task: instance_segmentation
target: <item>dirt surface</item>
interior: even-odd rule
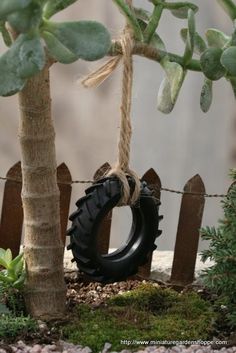
[[[114,295],[123,293],[135,289],[142,283],[148,282],[141,278],[133,278],[129,280],[106,285],[94,282],[91,283],[87,278],[73,271],[67,272],[65,277],[68,289],[67,294],[67,303],[68,311],[78,304],[84,303],[90,305],[94,308],[105,305],[106,300]],[[0,353],[62,353],[92,353],[90,347],[84,347],[66,342],[60,340],[60,336],[57,330],[57,323],[55,322],[52,326],[48,326],[46,323],[39,321],[39,329],[37,333],[20,337],[15,344],[7,344],[4,342],[0,343]],[[143,350],[135,351],[138,353],[202,353],[236,353],[236,346],[231,346],[225,347],[206,344],[207,345],[196,344],[188,346],[179,344],[175,346],[169,347],[149,345]],[[101,353],[113,353],[111,344],[107,341]],[[169,287],[168,283],[153,281],[147,281],[152,283],[156,286]],[[201,288],[197,286],[193,288],[207,299],[208,293],[203,291]],[[127,341],[127,349],[122,350],[121,353],[129,353],[129,345]],[[183,290],[186,291],[194,289],[189,287]],[[176,289],[181,290],[181,288]]]

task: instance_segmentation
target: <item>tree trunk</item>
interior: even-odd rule
[[[63,255],[64,249],[60,235],[60,224],[59,191],[57,184],[56,173],[55,140],[55,133],[51,115],[51,105],[49,75],[49,63],[40,73],[29,80],[26,86],[19,95],[19,100],[21,115],[19,131],[19,138],[21,147],[22,159],[22,176],[23,180],[22,193],[22,198],[24,214],[24,225],[25,229],[24,244],[24,253],[26,264],[27,277],[25,289],[25,293],[26,305],[29,313],[36,318],[49,319],[59,317],[63,315],[65,310],[65,287],[63,271]]]

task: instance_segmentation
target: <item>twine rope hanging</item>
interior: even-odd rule
[[[119,140],[118,145],[118,157],[117,162],[113,168],[109,171],[108,175],[115,175],[121,180],[123,187],[123,196],[119,203],[119,205],[135,204],[139,197],[140,189],[140,181],[138,175],[134,171],[130,169],[129,165],[130,159],[130,147],[132,134],[131,113],[132,94],[133,76],[133,61],[132,57],[133,41],[132,34],[129,28],[127,26],[121,39],[121,43],[123,55],[123,66],[122,89],[122,100],[120,109],[121,113],[120,130]],[[135,184],[134,191],[130,197],[130,189],[129,184],[127,179],[127,175],[131,176],[134,180]]]
[[[97,70],[86,77],[82,82],[85,88],[96,87],[108,78],[116,68],[123,57],[122,97],[120,112],[121,110],[120,132],[118,144],[118,156],[117,161],[113,168],[108,172],[107,176],[115,175],[121,180],[123,188],[123,194],[121,199],[118,204],[118,206],[126,205],[130,204],[131,205],[135,204],[139,198],[141,184],[138,175],[129,167],[130,157],[130,148],[132,133],[131,112],[133,77],[133,61],[132,54],[134,43],[131,28],[127,25],[125,28],[124,33],[120,41],[123,54],[109,60]],[[131,195],[130,187],[126,176],[131,176],[134,180],[134,190]],[[133,1],[127,0],[127,4],[131,6]]]

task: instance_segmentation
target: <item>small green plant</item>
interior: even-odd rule
[[[4,268],[0,273],[0,282],[3,287],[10,287],[18,289],[22,289],[25,279],[24,263],[23,258],[23,253],[20,254],[13,259],[12,253],[10,249],[5,250],[1,248],[0,249],[0,265]]]
[[[12,253],[10,249],[5,250],[0,247],[0,265],[4,268],[0,272],[0,299],[2,302],[0,308],[0,313],[5,313],[7,307],[15,315],[21,314],[25,311],[25,307],[23,298],[22,291],[24,285],[25,277],[23,254],[20,254],[13,259]]]
[[[19,335],[22,336],[27,333],[29,333],[36,332],[38,328],[37,322],[31,318],[29,317],[24,317],[22,316],[18,317],[14,317],[10,315],[1,315],[0,318],[0,339],[8,340],[9,339],[11,341],[18,337]]]
[[[211,259],[216,263],[209,268],[203,271],[202,276],[205,285],[218,295],[218,300],[216,304],[218,308],[223,308],[227,318],[229,325],[233,326],[233,328],[236,328],[236,234],[236,173],[236,169],[233,169],[230,174],[234,182],[223,202],[224,218],[219,221],[219,225],[217,228],[213,227],[207,227],[201,230],[201,234],[204,239],[210,241],[209,249],[202,252],[202,260]]]

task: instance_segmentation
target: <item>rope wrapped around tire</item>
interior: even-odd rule
[[[162,233],[159,230],[159,221],[162,217],[158,213],[160,201],[152,196],[152,192],[148,187],[146,182],[141,183],[140,197],[138,201],[134,206],[130,206],[132,213],[132,225],[129,236],[125,244],[114,252],[109,254],[100,254],[98,250],[97,238],[100,224],[104,218],[118,203],[122,195],[122,186],[120,180],[116,177],[111,176],[98,181],[86,190],[86,195],[78,200],[76,204],[78,208],[70,217],[72,224],[71,228],[67,232],[70,237],[70,245],[67,247],[72,251],[74,259],[71,261],[76,261],[78,268],[95,281],[109,283],[124,280],[128,277],[137,273],[139,266],[143,265],[147,262],[149,254],[156,249],[155,240]],[[128,177],[129,184],[132,192],[134,185],[132,178]]]

